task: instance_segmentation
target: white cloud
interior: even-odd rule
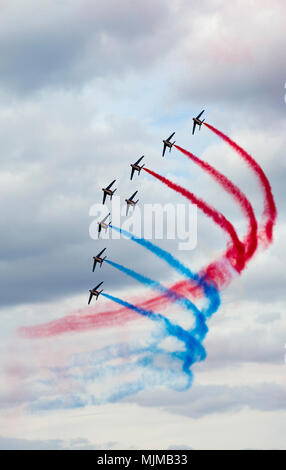
[[[184,446],[195,448],[284,447],[285,401],[283,395],[285,324],[285,274],[284,211],[285,149],[284,54],[284,2],[227,2],[205,0],[198,5],[181,0],[174,2],[147,2],[130,6],[130,2],[97,2],[96,10],[92,1],[41,2],[18,0],[1,2],[0,39],[1,64],[0,68],[1,208],[2,219],[1,258],[1,351],[2,377],[7,388],[1,399],[6,413],[7,432],[0,445],[14,447],[73,448],[95,446],[162,448]],[[175,130],[178,142],[207,159],[230,177],[247,193],[259,217],[262,209],[261,194],[256,181],[238,158],[205,129],[190,140],[191,115],[206,105],[207,117],[245,147],[262,165],[270,179],[279,212],[274,245],[266,252],[257,254],[241,277],[223,293],[222,307],[210,321],[210,331],[205,342],[208,352],[208,359],[195,367],[195,386],[185,395],[163,393],[166,412],[162,410],[162,394],[138,395],[139,405],[121,404],[55,413],[51,411],[36,416],[23,414],[24,405],[37,402],[42,385],[32,388],[29,380],[43,378],[46,365],[64,364],[73,354],[121,341],[130,343],[130,338],[143,338],[145,330],[133,322],[122,328],[59,336],[42,343],[26,343],[9,336],[18,327],[62,317],[85,305],[87,291],[94,279],[91,272],[91,258],[98,244],[88,238],[90,205],[101,199],[100,188],[114,176],[119,180],[118,192],[125,197],[130,188],[139,189],[141,202],[181,201],[180,197],[143,175],[130,184],[129,164],[144,153],[147,165],[180,182],[221,210],[244,234],[245,224],[240,212],[214,183],[174,150],[163,160],[161,156],[161,140],[171,130]],[[225,236],[208,221],[200,215],[198,248],[190,253],[177,253],[175,242],[162,241],[162,245],[197,270],[225,248]],[[176,278],[162,263],[126,242],[115,243],[106,242],[112,258],[166,283]],[[106,277],[109,290],[127,298],[142,291],[137,284],[105,267],[100,273]],[[67,397],[67,381],[58,381],[58,396]],[[8,412],[19,411],[17,426]],[[83,383],[78,396],[85,396],[87,389]],[[101,312],[102,303],[91,312]],[[271,34],[265,34],[271,22]],[[195,424],[188,416],[197,416]],[[127,424],[122,432],[122,419]]]

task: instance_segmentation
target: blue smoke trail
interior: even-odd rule
[[[43,392],[47,390],[43,398],[31,406],[32,411],[79,407],[114,402],[148,388],[161,385],[166,385],[178,391],[186,390],[191,386],[193,379],[191,367],[195,362],[205,360],[206,352],[201,343],[194,338],[190,332],[185,330],[179,325],[175,324],[159,313],[155,313],[151,310],[146,310],[107,293],[101,293],[104,297],[139,314],[152,320],[158,327],[155,332],[151,332],[151,339],[144,338],[142,343],[142,338],[132,342],[126,350],[126,344],[110,345],[100,350],[89,353],[85,352],[78,357],[71,359],[71,363],[64,367],[52,367],[48,370],[56,377],[58,376],[74,383],[72,390],[68,397],[51,397],[50,389],[58,381],[53,378],[40,383]],[[139,376],[118,385],[117,379],[114,387],[108,392],[98,392],[90,395],[82,394],[81,383],[101,381],[110,377],[117,377],[121,374],[128,374],[136,372]],[[165,350],[157,345],[170,335],[185,345],[184,350],[174,351]],[[122,364],[113,364],[114,359],[130,357],[131,355],[137,357],[135,361]],[[178,371],[177,364],[183,364]]]
[[[192,280],[196,283],[203,288],[205,294],[209,301],[208,307],[203,310],[203,313],[207,318],[217,311],[220,305],[220,296],[218,291],[212,283],[204,276],[200,276],[192,271],[177,259],[170,254],[170,253],[148,241],[143,238],[139,238],[127,231],[117,227],[111,224],[110,227],[133,241],[138,244],[142,246],[150,251],[158,257],[166,262],[178,272],[183,275],[187,278]]]
[[[178,391],[186,390],[191,385],[193,376],[190,370],[187,375],[175,366],[182,360],[173,357],[171,352],[157,346],[167,337],[167,332],[163,325],[158,322],[156,330],[151,332],[151,338],[141,336],[127,346],[123,343],[107,346],[102,349],[78,354],[72,357],[66,366],[49,367],[49,377],[52,373],[53,378],[46,380],[36,380],[36,385],[41,386],[42,398],[31,406],[31,411],[48,410],[54,409],[76,407],[88,405],[96,405],[114,402],[148,388],[161,385],[165,385]],[[95,393],[88,395],[82,393],[82,383],[93,383],[96,379],[100,383],[111,377],[116,378],[115,386],[109,391],[101,392],[97,389]],[[74,382],[72,389],[68,397],[51,397],[51,391],[56,383],[58,383],[58,378]],[[137,376],[133,381],[128,380],[123,383],[118,383],[121,374],[133,375],[135,372]],[[114,359],[123,358],[129,358],[137,356],[136,360],[129,361],[122,364],[113,364]]]
[[[151,310],[148,311],[107,293],[102,293],[103,296],[127,308],[132,310],[145,317],[147,317],[156,322],[161,322],[164,326],[168,334],[176,338],[184,343],[186,347],[185,351],[178,351],[171,353],[172,357],[183,360],[183,366],[182,368],[185,373],[191,377],[190,366],[195,362],[204,360],[206,357],[206,352],[201,343],[196,340],[190,332],[185,330],[179,324],[174,324],[167,318],[160,314],[156,314]]]
[[[164,384],[177,390],[184,390],[190,387],[193,379],[193,375],[190,369],[193,363],[204,360],[206,356],[206,350],[194,335],[194,331],[186,331],[180,326],[175,324],[160,314],[156,314],[152,311],[147,311],[108,294],[102,293],[106,298],[132,310],[143,316],[148,317],[158,325],[160,332],[154,336],[152,341],[139,345],[137,341],[129,345],[126,353],[126,345],[104,349],[100,351],[96,351],[91,360],[87,364],[87,370],[83,367],[78,367],[77,363],[71,364],[64,370],[56,368],[49,369],[51,373],[74,380],[79,385],[80,391],[73,390],[68,398],[58,397],[46,400],[51,396],[49,390],[47,396],[31,406],[32,411],[47,409],[67,408],[115,402],[129,395],[135,394],[146,388]],[[185,306],[201,316],[205,322],[205,317],[209,317],[219,308],[220,302],[219,294],[216,288],[206,277],[195,274],[169,253],[146,240],[142,238],[138,238],[126,231],[113,226],[111,227],[138,244],[144,247],[163,260],[185,277],[192,280],[202,287],[209,303],[203,314],[189,301],[184,297]],[[140,373],[140,377],[133,381],[128,380],[114,387],[111,391],[85,397],[82,393],[82,382],[107,379],[111,377],[115,377],[122,373],[135,373]],[[185,350],[170,352],[158,345],[169,335],[172,336],[185,344]],[[128,363],[112,365],[112,359],[133,356],[137,360]],[[158,289],[166,295],[170,297],[170,291],[154,281],[148,280],[152,283],[151,287]],[[57,381],[51,380],[49,384],[46,380],[46,387],[53,387]],[[183,365],[179,372],[176,367],[176,361],[182,362]],[[199,328],[201,341],[205,335],[204,329]],[[140,282],[147,281],[145,277],[137,278]],[[173,291],[174,295],[178,301],[180,295]],[[162,360],[167,367],[162,367]]]
[[[185,297],[177,293],[171,289],[166,288],[160,283],[138,273],[120,264],[114,262],[110,260],[106,259],[106,262],[122,272],[135,279],[139,282],[153,289],[158,291],[174,301],[179,303],[190,312],[191,310],[194,314],[196,322],[196,327],[192,332],[194,336],[198,337],[201,341],[205,336],[208,331],[208,328],[205,322],[205,318],[195,304]]]

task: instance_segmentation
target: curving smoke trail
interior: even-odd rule
[[[242,191],[230,180],[225,175],[221,173],[212,166],[199,158],[190,152],[176,145],[174,145],[177,149],[185,155],[212,177],[217,183],[221,185],[224,190],[229,193],[240,206],[244,215],[248,221],[248,231],[246,235],[244,243],[245,249],[245,257],[246,261],[250,260],[257,248],[257,223],[253,208],[249,201]]]
[[[196,322],[195,330],[194,328],[191,333],[200,340],[204,338],[208,331],[208,328],[205,321],[205,317],[195,305],[195,304],[185,297],[180,294],[178,294],[175,290],[166,288],[160,283],[138,273],[131,269],[107,259],[106,260],[107,263],[146,286],[154,290],[158,291],[165,296],[172,302],[176,302],[182,306],[188,311],[191,311],[194,315]]]
[[[263,170],[259,164],[255,161],[251,155],[247,153],[244,149],[237,144],[226,135],[208,123],[204,122],[204,125],[229,145],[241,156],[257,177],[264,194],[264,208],[262,222],[262,228],[260,234],[260,238],[268,244],[272,242],[273,238],[273,229],[276,221],[277,215],[277,211],[270,183]]]
[[[93,328],[103,328],[115,325],[122,325],[135,318],[131,311],[127,312],[125,308],[115,310],[108,310],[92,313],[86,313],[86,307],[77,313],[46,323],[46,324],[20,328],[19,333],[26,337],[33,338],[46,337],[61,334],[66,332],[81,331],[87,330]],[[257,176],[264,193],[264,219],[263,226],[260,232],[260,238],[267,238],[269,242],[272,240],[272,234],[277,215],[277,212],[270,184],[264,172],[255,160],[243,149],[224,134],[209,124],[203,123],[212,131],[234,148],[247,163]],[[206,272],[210,279],[214,280],[217,287],[222,288],[230,281],[231,277],[228,273],[223,259],[209,265],[202,270],[202,278]],[[196,282],[193,286],[190,281],[181,280],[170,287],[178,292],[186,295],[188,293],[194,296],[198,294]],[[135,300],[145,308],[155,308],[160,304],[162,307],[164,300],[167,304],[168,298],[160,296],[155,296],[145,300],[139,299]],[[95,307],[90,307],[87,312],[95,311]],[[129,237],[138,243],[140,239],[136,239],[136,237]],[[168,262],[173,258],[161,257]],[[148,244],[152,248],[150,242],[146,242],[146,249]],[[210,312],[217,309],[209,307]],[[121,231],[128,237],[128,233]],[[248,255],[251,252],[249,247]],[[154,250],[154,254],[159,254]],[[179,271],[181,266],[177,266]],[[144,242],[142,238],[142,247]]]
[[[49,366],[46,380],[36,379],[33,384],[41,387],[41,399],[34,402],[30,408],[34,411],[57,409],[77,406],[95,405],[113,402],[155,386],[164,385],[177,391],[183,391],[191,385],[193,377],[190,367],[194,362],[204,360],[206,356],[205,350],[200,343],[192,340],[187,331],[183,331],[161,315],[134,305],[109,294],[104,294],[105,297],[129,310],[139,318],[151,320],[156,328],[148,329],[148,333],[132,339],[126,343],[111,344],[99,349],[94,349],[73,354],[64,365]],[[184,344],[185,349],[180,351],[165,349],[163,342],[169,335]],[[54,398],[53,393],[54,385],[60,380],[62,384],[67,383],[68,396]],[[97,386],[92,393],[83,393],[82,384],[93,384],[96,380]],[[110,384],[110,376],[115,380],[112,387],[106,385]],[[177,347],[175,342],[173,349]]]
[[[156,314],[152,311],[148,311],[116,297],[105,293],[102,293],[105,297],[145,317],[147,317],[154,321],[162,323],[165,328],[168,335],[172,336],[183,342],[186,348],[185,351],[176,351],[170,354],[174,357],[183,360],[183,372],[184,372],[191,377],[190,366],[198,361],[203,361],[206,357],[206,353],[204,347],[194,338],[192,334],[177,324],[173,324],[169,319],[160,314]]]
[[[208,298],[209,302],[208,306],[202,311],[204,315],[208,317],[217,311],[220,305],[220,296],[216,288],[211,281],[204,274],[200,275],[193,272],[170,253],[147,240],[143,238],[139,238],[127,231],[110,224],[111,229],[115,230],[136,243],[145,248],[164,261],[178,272],[183,275],[188,279],[194,281],[195,284],[203,288],[204,294]],[[180,291],[181,282],[176,290],[174,287],[174,290]]]
[[[227,271],[226,261],[224,257],[208,266],[198,274],[194,274],[171,255],[143,239],[138,239],[132,235],[113,226],[112,229],[118,230],[135,242],[144,247],[163,259],[171,266],[187,278],[166,289],[160,284],[112,262],[108,261],[110,264],[147,285],[159,291],[161,295],[143,300],[138,298],[138,305],[104,293],[103,296],[121,306],[118,310],[101,311],[96,314],[72,315],[45,324],[21,329],[21,333],[27,337],[42,337],[51,336],[69,331],[81,331],[96,327],[98,328],[125,324],[130,318],[145,317],[162,326],[164,333],[145,349],[135,343],[131,354],[138,355],[144,352],[145,356],[135,360],[131,367],[142,367],[146,374],[148,370],[160,370],[154,363],[155,356],[160,352],[162,356],[183,361],[182,371],[188,376],[188,387],[191,383],[192,375],[190,368],[194,362],[204,360],[206,353],[201,341],[205,335],[207,330],[200,329],[197,339],[193,330],[188,331],[173,323],[162,315],[154,312],[153,308],[160,307],[171,300],[180,302],[195,314],[196,321],[200,318],[199,328],[205,325],[206,317],[216,311],[219,305],[219,295],[212,281],[219,287],[225,286],[225,279],[230,277]],[[144,170],[158,179],[169,187],[178,192],[195,204],[229,235],[230,243],[225,255],[232,266],[240,273],[245,268],[245,262],[249,260],[257,248],[257,223],[251,205],[242,192],[227,178],[212,167],[178,146],[175,147],[181,151],[212,176],[228,192],[238,201],[248,219],[248,232],[243,243],[239,239],[232,224],[220,213],[190,192],[160,175],[146,168]],[[272,242],[273,228],[277,214],[270,185],[263,171],[250,155],[226,136],[211,126],[205,123],[207,127],[218,135],[236,150],[244,159],[258,177],[265,195],[264,202],[263,225],[260,236],[267,239],[268,243]],[[109,397],[109,401],[120,399],[130,393],[135,393],[145,387],[145,382],[151,384],[166,383],[170,378],[170,374],[160,376],[159,382],[154,381],[153,376],[143,375],[139,381],[125,383],[117,388]],[[185,351],[167,352],[158,346],[158,342],[168,336],[172,336],[185,344]],[[184,296],[188,293],[194,295],[203,291],[209,301],[208,306],[201,312]],[[112,364],[104,370],[107,375],[117,370]],[[102,374],[102,370],[95,370],[95,376]],[[121,370],[129,370],[128,365],[124,364]],[[113,359],[107,354],[106,360]],[[198,313],[202,316],[196,317]]]
[[[65,317],[42,324],[25,327],[21,327],[18,331],[21,336],[28,338],[42,338],[54,336],[70,332],[78,332],[96,328],[97,329],[109,327],[117,325],[120,326],[136,318],[130,309],[122,308],[115,311],[108,308],[98,313],[96,307],[87,307]],[[111,225],[111,228],[118,231],[131,240],[143,247],[147,249],[158,257],[166,262],[178,272],[186,277],[188,280],[179,281],[170,287],[175,293],[183,295],[191,294],[195,297],[202,288],[205,295],[209,301],[208,305],[201,311],[204,316],[208,317],[217,311],[220,305],[220,296],[218,291],[204,272],[200,275],[194,273],[182,263],[168,252],[148,241],[143,238],[137,238],[129,232]],[[165,294],[147,299],[134,299],[132,303],[139,303],[143,309],[151,309],[162,308],[170,301]],[[93,309],[94,313],[90,313]]]
[[[203,213],[209,217],[221,228],[227,233],[232,243],[231,247],[227,250],[227,257],[234,268],[240,273],[245,266],[245,260],[244,245],[240,241],[234,228],[232,224],[226,219],[224,215],[219,212],[189,191],[175,183],[153,171],[145,167],[143,169],[148,173],[153,176],[167,186],[185,197],[199,208]]]

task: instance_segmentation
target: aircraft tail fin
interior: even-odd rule
[[[101,291],[99,291],[96,297],[96,300],[98,300],[99,295],[103,292],[103,288]]]
[[[100,267],[102,267],[102,264],[103,262],[106,258],[106,256],[105,256],[100,263]]]

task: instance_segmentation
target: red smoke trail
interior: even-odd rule
[[[31,338],[44,338],[65,333],[78,332],[93,329],[97,329],[123,325],[129,321],[143,319],[136,314],[125,307],[117,308],[110,308],[107,310],[97,312],[98,308],[97,307],[88,307],[89,314],[86,314],[86,307],[78,310],[67,316],[42,324],[19,328],[18,332],[22,337]],[[150,309],[162,308],[171,302],[167,295],[154,296],[142,301],[142,297],[130,299],[133,304],[147,310]],[[169,287],[179,294],[192,293],[194,297],[202,295],[202,288],[188,280],[181,280]]]
[[[176,145],[174,145],[178,150],[184,154],[214,178],[223,188],[227,192],[238,202],[243,212],[248,220],[248,232],[245,238],[244,244],[245,246],[245,257],[246,261],[250,259],[253,255],[257,248],[257,223],[253,209],[249,201],[241,190],[234,184],[224,175],[218,171],[213,167],[209,164],[200,159],[196,156],[190,152]]]
[[[227,136],[217,129],[204,121],[204,125],[217,135],[227,143],[245,160],[248,165],[254,172],[257,176],[264,193],[264,208],[262,222],[263,228],[259,235],[262,240],[267,244],[271,243],[273,238],[273,228],[275,224],[277,216],[277,211],[270,183],[264,172],[258,163],[254,160],[252,156],[248,154],[245,150],[238,145]]]
[[[240,241],[232,224],[222,214],[206,203],[201,199],[197,198],[194,194],[182,187],[176,184],[164,177],[149,169],[145,167],[143,169],[148,173],[153,176],[167,186],[185,197],[199,208],[203,213],[209,217],[226,232],[229,236],[232,242],[232,246],[228,250],[226,256],[234,268],[240,273],[244,267],[245,263],[244,245]]]
[[[19,329],[19,335],[29,338],[43,338],[74,331],[78,332],[95,328],[96,329],[121,325],[125,323],[140,318],[133,312],[124,307],[114,310],[113,308],[103,312],[96,313],[93,309],[93,313],[85,314],[85,309],[77,311],[73,314],[67,316],[47,323],[28,327],[23,327]],[[238,271],[242,270],[244,263],[244,250],[231,224],[219,213],[188,191],[181,188],[179,192],[183,191],[186,197],[190,198],[191,202],[196,203],[206,214],[215,219],[216,224],[217,223],[229,233],[235,248],[231,247],[227,252],[230,263],[236,253],[234,265]],[[223,262],[219,261],[211,264],[203,271],[216,283],[218,288],[223,286],[230,280],[230,276],[227,271]],[[184,295],[189,294],[195,298],[202,295],[202,288],[189,280],[181,280],[169,287],[179,294]],[[132,303],[146,309],[152,309],[161,308],[170,302],[166,295],[154,296],[142,302],[139,298],[132,300]],[[151,170],[145,170],[152,174]]]
[[[134,314],[125,308],[115,309],[97,313],[95,309],[89,307],[89,314],[85,314],[86,308],[77,311],[73,314],[45,324],[21,328],[19,332],[25,337],[36,338],[52,336],[66,332],[75,332],[87,330],[93,328],[103,328],[126,324],[126,322],[139,319],[138,315]],[[265,205],[264,212],[268,219],[266,222],[266,231],[269,241],[272,240],[272,230],[277,216],[276,209],[269,182],[263,171],[250,155],[226,136],[211,126],[205,123],[205,125],[231,145],[247,162],[257,175],[265,193]],[[230,280],[230,275],[225,268],[223,260],[220,260],[211,264],[202,271],[206,272],[210,278],[214,280],[218,288],[224,287]],[[189,294],[194,298],[202,294],[201,288],[188,280],[181,280],[169,287],[183,295]],[[146,309],[162,307],[169,302],[166,296],[154,296],[142,302],[142,299],[134,299],[132,303],[139,305]],[[251,244],[249,244],[248,251],[248,257],[251,252]]]
[[[19,328],[18,332],[22,337],[31,338],[42,338],[49,337],[65,333],[78,332],[93,329],[97,329],[122,325],[129,321],[141,318],[136,314],[122,306],[121,308],[105,310],[104,312],[96,312],[85,314],[86,308],[77,311],[72,314],[59,319],[53,320],[44,324],[40,324],[32,326],[24,327]],[[144,309],[161,306],[162,307],[170,302],[169,298],[164,295],[151,297],[142,303],[142,299],[133,300],[137,305]]]
[[[116,309],[110,309],[103,311],[96,312],[92,307],[88,307],[90,313],[86,314],[86,308],[81,309],[76,311],[72,314],[43,324],[19,328],[18,332],[22,337],[29,338],[45,338],[65,333],[79,332],[88,330],[119,326],[123,325],[130,321],[139,320],[144,321],[144,318],[124,307]],[[154,296],[142,301],[142,297],[131,300],[132,303],[144,309],[152,309],[161,308],[170,303],[170,299],[164,294],[159,296]],[[194,284],[189,280],[183,280],[167,287],[182,295],[191,294],[195,297],[202,295],[202,288]]]

